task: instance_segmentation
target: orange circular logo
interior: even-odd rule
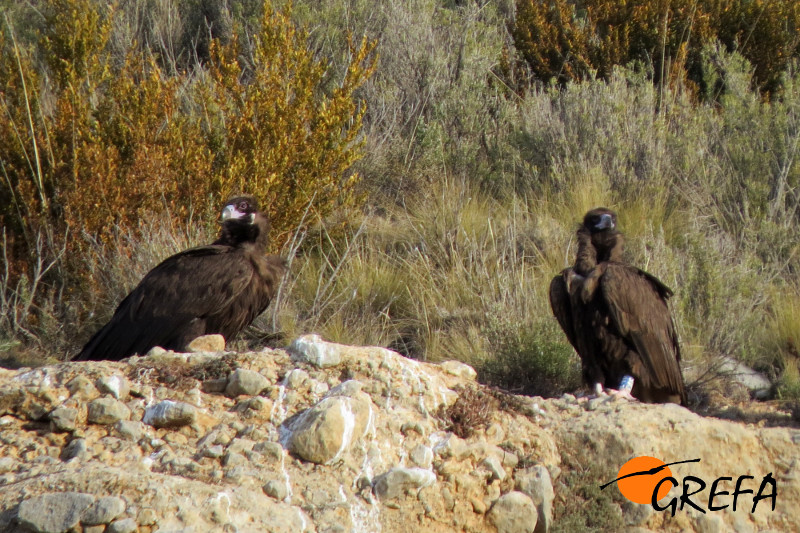
[[[622,495],[633,502],[641,504],[651,504],[653,492],[656,486],[662,479],[673,476],[670,469],[662,460],[648,456],[640,456],[627,461],[620,469],[617,476],[617,484]],[[672,483],[666,482],[659,487],[657,502],[665,497],[672,487]],[[626,477],[631,474],[637,474]]]

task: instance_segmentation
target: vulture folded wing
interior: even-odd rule
[[[554,277],[550,285],[549,298],[552,311],[557,320],[572,346],[578,351],[578,344],[571,303],[567,285],[563,274]]]
[[[232,260],[231,247],[211,245],[190,249],[170,257],[158,265],[146,275],[135,289],[120,303],[111,320],[87,344],[77,359],[93,359],[102,358],[119,359],[135,353],[147,352],[152,346],[168,344],[185,335],[191,335],[195,330],[202,335],[205,317],[226,308],[248,285],[253,275],[253,270],[247,262]]]
[[[679,365],[680,353],[676,330],[664,296],[664,290],[670,291],[666,286],[651,275],[631,266],[618,263],[609,263],[600,284],[612,321],[620,333],[636,350],[640,357],[645,373],[638,378],[643,380],[645,386],[668,390],[685,397],[683,381]]]

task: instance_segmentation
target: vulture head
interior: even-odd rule
[[[599,263],[607,261],[622,261],[623,235],[617,230],[617,216],[615,212],[603,207],[598,207],[587,212],[577,233],[579,247],[576,268],[581,275],[587,275],[589,270],[593,268]]]
[[[220,220],[221,228],[220,236],[216,244],[236,245],[248,242],[257,243],[266,248],[268,244],[268,236],[270,225],[266,215],[260,212],[257,199],[249,195],[231,197],[222,208]]]

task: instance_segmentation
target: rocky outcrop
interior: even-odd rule
[[[474,370],[458,361],[426,365],[385,349],[337,345],[309,335],[292,343],[289,349],[234,354],[208,351],[180,354],[159,350],[121,362],[66,363],[36,369],[0,370],[0,531],[37,532],[109,532],[302,531],[405,532],[485,531],[546,533],[562,524],[565,531],[593,528],[638,531],[800,531],[799,431],[790,427],[768,427],[701,416],[678,406],[633,404],[624,400],[564,398],[547,400],[490,393],[464,394],[477,387]],[[690,474],[710,485],[693,497],[706,512],[687,506],[674,514],[627,501],[614,485],[601,492],[598,485],[615,478],[620,465],[640,454],[671,461],[700,458],[701,462],[671,467],[679,482]],[[456,401],[490,403],[489,415],[465,432],[448,418]],[[751,513],[761,480],[770,472],[779,487],[774,510],[766,499]],[[730,504],[717,512],[707,509],[711,482],[720,477],[733,479],[720,481],[715,505]],[[753,475],[741,486],[754,492],[738,495],[737,510],[732,510],[732,494],[739,475]]]

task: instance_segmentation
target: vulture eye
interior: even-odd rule
[[[247,202],[245,201],[243,201],[239,203],[238,208],[239,210],[243,211],[247,210],[249,206]]]

